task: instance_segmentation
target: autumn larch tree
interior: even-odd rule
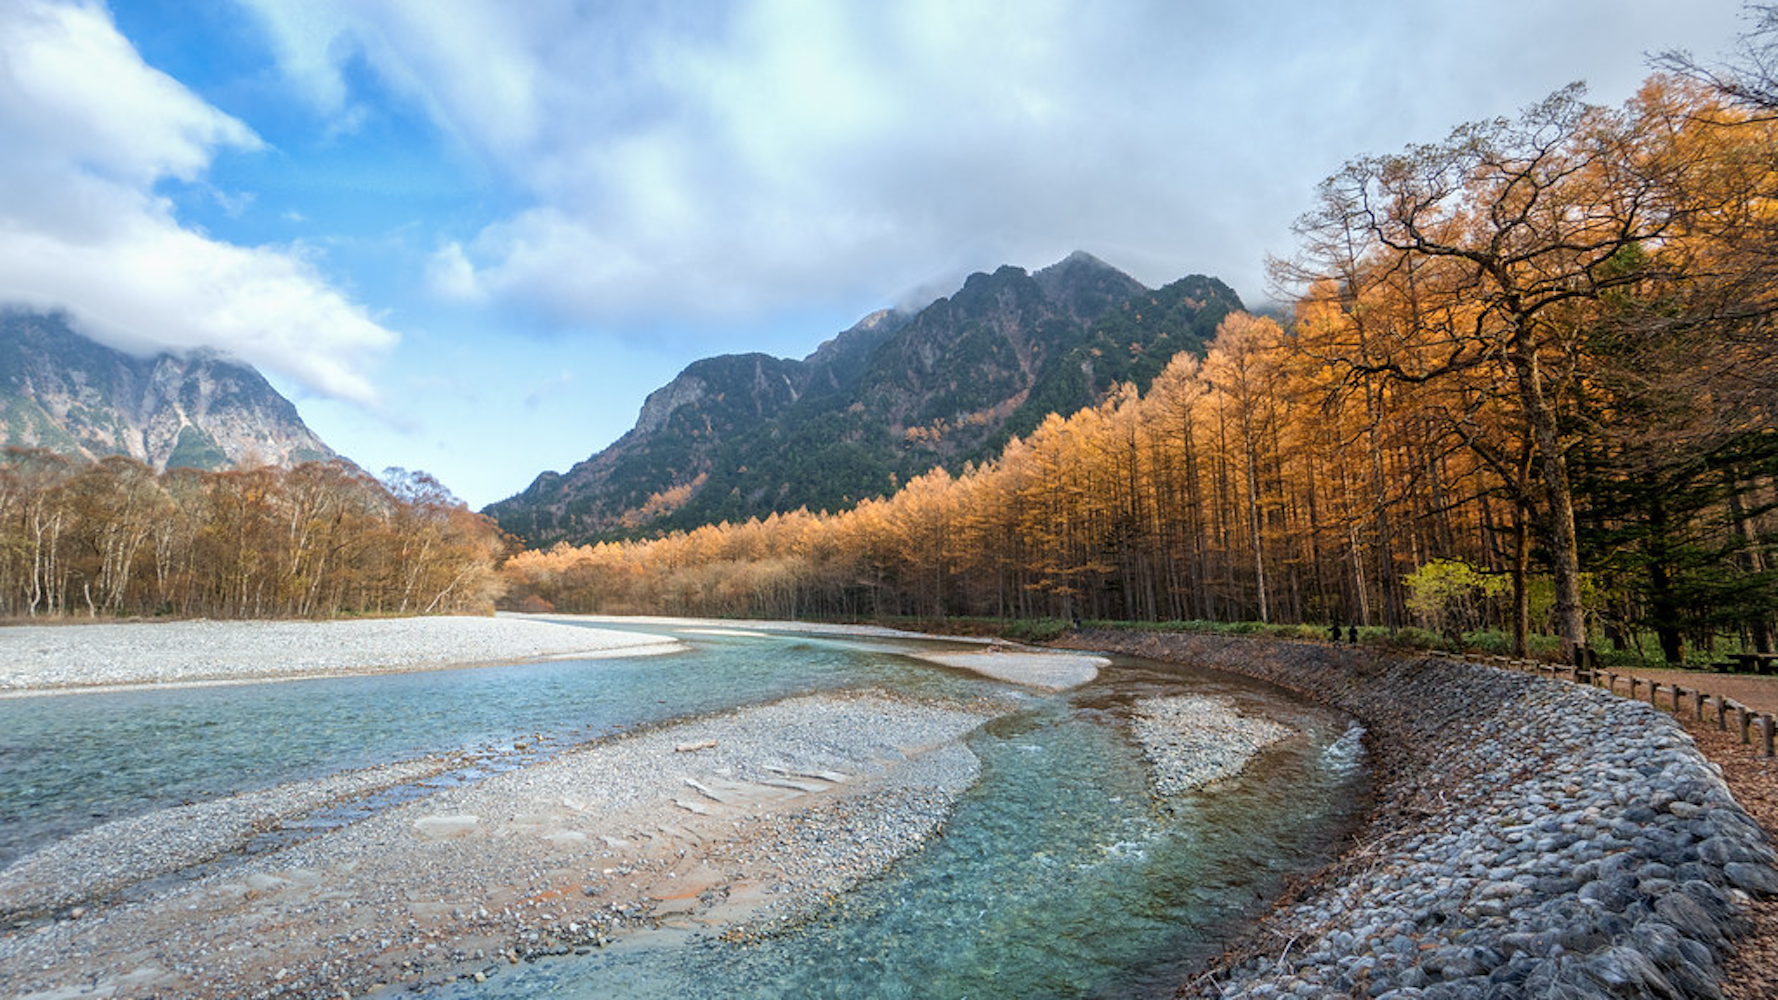
[[[1403,341],[1377,358],[1351,360],[1354,370],[1424,386],[1497,366],[1507,375],[1496,391],[1516,405],[1537,459],[1538,479],[1535,498],[1555,582],[1558,632],[1572,649],[1586,645],[1578,547],[1565,408],[1583,373],[1593,308],[1613,288],[1648,282],[1657,259],[1652,250],[1686,210],[1668,199],[1675,165],[1643,142],[1633,116],[1586,104],[1578,85],[1558,92],[1513,120],[1501,119],[1462,126],[1441,143],[1412,147],[1402,154],[1357,159],[1322,186],[1322,212],[1304,218],[1315,231],[1308,247],[1358,246],[1364,282],[1394,283],[1411,293],[1418,322],[1403,331]]]

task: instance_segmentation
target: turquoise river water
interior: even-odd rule
[[[967,743],[983,762],[982,778],[965,796],[940,837],[795,930],[747,946],[666,932],[579,956],[504,969],[484,984],[449,986],[426,994],[439,1000],[626,997],[1166,997],[1291,875],[1314,869],[1331,857],[1355,821],[1366,783],[1356,730],[1348,720],[1261,684],[1210,671],[1119,657],[1089,686],[1055,695],[1025,691],[915,659],[908,654],[951,644],[907,638],[851,637],[650,624],[645,631],[675,633],[690,649],[679,654],[232,686],[0,699],[0,866],[54,839],[110,819],[351,768],[439,753],[470,752],[477,761],[448,780],[470,780],[640,725],[813,691],[874,688],[963,703],[987,694],[1016,697],[1019,709],[982,727]],[[1148,794],[1146,766],[1125,724],[1132,701],[1150,695],[1188,693],[1227,695],[1249,712],[1288,722],[1299,734],[1262,754],[1240,777],[1159,805]],[[391,802],[427,793],[422,786],[386,798]]]

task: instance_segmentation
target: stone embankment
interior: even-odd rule
[[[1197,985],[1204,997],[1543,998],[1711,998],[1720,996],[1720,960],[1746,928],[1749,896],[1778,894],[1777,855],[1759,827],[1733,799],[1716,770],[1670,717],[1649,706],[1588,687],[1440,658],[1393,657],[1347,647],[1211,636],[1091,632],[1073,636],[1066,645],[1211,666],[1276,683],[1356,716],[1366,726],[1375,782],[1373,815],[1344,859],[1280,906]]]

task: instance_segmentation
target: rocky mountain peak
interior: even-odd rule
[[[990,459],[1012,435],[1028,433],[1050,412],[1068,412],[1095,403],[1117,380],[1145,384],[1175,350],[1201,349],[1204,333],[1240,302],[1218,282],[1198,276],[1155,291],[1088,253],[1078,252],[1033,274],[1013,265],[970,275],[953,293],[916,310],[875,311],[798,362],[761,355],[724,355],[695,362],[649,397],[633,431],[564,473],[542,473],[525,492],[486,508],[502,527],[535,546],[658,532],[797,509],[836,510],[882,494],[935,466]]]
[[[0,310],[0,445],[41,448],[89,459],[115,454],[129,456],[161,472],[172,466],[212,470],[256,463],[291,465],[340,457],[303,424],[294,406],[271,386],[257,370],[210,349],[141,359],[94,342],[75,331],[65,316],[14,309]]]

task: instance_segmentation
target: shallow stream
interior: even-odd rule
[[[37,697],[0,701],[0,865],[48,841],[108,819],[352,768],[429,755],[464,755],[452,781],[527,763],[578,743],[660,721],[813,691],[867,687],[965,703],[986,694],[1017,699],[1019,709],[984,726],[969,741],[984,770],[938,839],[799,928],[741,946],[670,931],[584,955],[503,969],[484,984],[436,989],[438,998],[601,997],[1024,997],[1167,996],[1293,873],[1311,870],[1331,856],[1354,821],[1365,781],[1356,733],[1349,721],[1268,687],[1229,675],[1119,658],[1088,686],[1061,694],[1032,693],[910,657],[936,644],[917,639],[819,636],[649,624],[647,632],[675,632],[691,649],[681,654],[237,686]],[[1146,767],[1125,723],[1131,702],[1144,696],[1187,692],[1226,695],[1248,712],[1288,722],[1300,735],[1270,749],[1233,781],[1162,803],[1150,797]]]

